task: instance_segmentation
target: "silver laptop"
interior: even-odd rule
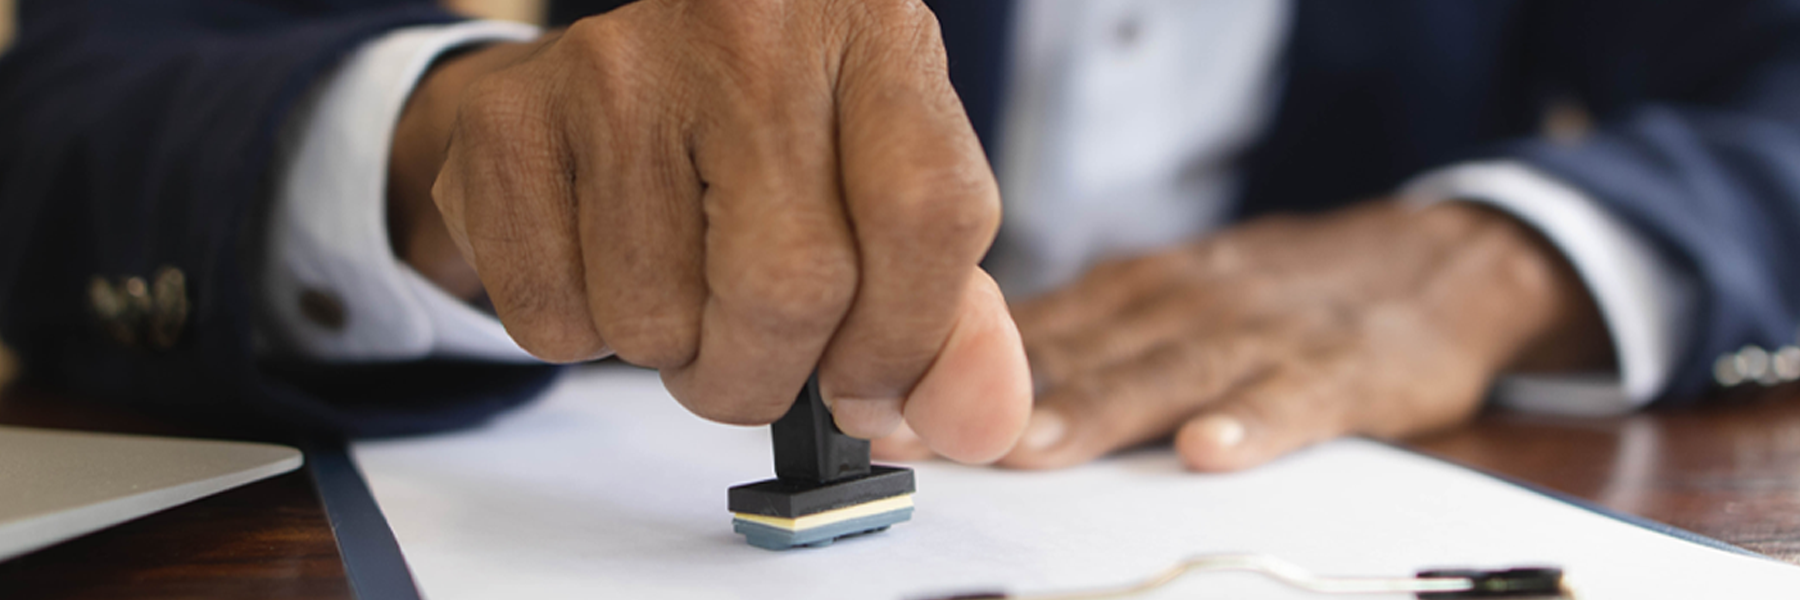
[[[278,445],[79,432],[0,426],[0,561],[126,521],[294,469],[303,463],[299,450]]]

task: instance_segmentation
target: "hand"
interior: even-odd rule
[[[841,428],[856,436],[879,437],[905,421],[937,453],[968,462],[992,461],[1014,443],[1027,415],[1031,395],[1023,351],[998,289],[977,266],[999,224],[997,185],[948,78],[937,22],[924,5],[912,0],[646,0],[576,24],[536,44],[492,46],[443,63],[416,91],[396,132],[390,201],[397,253],[443,287],[471,298],[484,290],[510,335],[527,351],[550,362],[584,361],[613,352],[630,363],[658,368],[670,393],[697,415],[728,423],[761,424],[781,416],[814,367]]]
[[[1038,390],[1036,406],[1022,443],[999,462],[1024,469],[1068,466],[1173,434],[1175,449],[1190,468],[1207,472],[1251,467],[1316,442],[1344,435],[1404,436],[1459,422],[1475,412],[1490,382],[1502,371],[1604,367],[1612,356],[1602,321],[1579,279],[1553,248],[1512,218],[1470,203],[1453,202],[1422,209],[1380,201],[1320,217],[1263,219],[1205,241],[1095,268],[1072,286],[1016,307]],[[877,442],[879,453],[888,458],[913,458],[928,452],[903,434]]]

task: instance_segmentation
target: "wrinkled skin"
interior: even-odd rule
[[[1021,342],[994,283],[977,265],[1000,223],[997,185],[948,77],[937,22],[917,0],[647,0],[581,21],[532,44],[495,44],[446,60],[415,90],[397,127],[390,166],[390,229],[397,254],[434,282],[466,299],[486,295],[514,341],[537,357],[558,363],[590,360],[610,354],[658,370],[673,396],[698,416],[734,424],[764,424],[781,416],[814,367],[840,426],[853,435],[880,437],[902,424],[936,454],[967,462],[992,462],[1014,445],[1024,425],[1032,395]]]
[[[1514,219],[1474,204],[1455,202],[1420,208],[1381,200],[1315,218],[1279,217],[1255,221],[1209,239],[1098,266],[1064,289],[1019,304],[1015,310],[1037,386],[1036,408],[1021,443],[999,462],[1016,468],[1050,468],[1079,464],[1116,450],[1171,436],[1178,453],[1190,469],[1221,472],[1255,466],[1319,441],[1355,433],[1393,439],[1467,420],[1495,376],[1508,371],[1551,371],[1606,367],[1612,354],[1600,315],[1577,277],[1556,251]],[[931,452],[905,430],[876,443],[877,454],[890,459],[921,459]]]

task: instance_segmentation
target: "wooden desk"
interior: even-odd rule
[[[19,600],[46,598],[252,598],[274,600],[347,600],[353,598],[333,533],[309,475],[304,468],[155,514],[0,564],[0,599]],[[207,433],[41,390],[15,388],[0,392],[0,423],[7,424],[145,434],[203,436]]]
[[[1412,441],[1413,448],[1595,502],[1611,509],[1665,523],[1800,565],[1800,390],[1790,386],[1743,397],[1728,398],[1703,408],[1660,410],[1609,419],[1558,419],[1512,413],[1488,413],[1466,427]]]
[[[1786,389],[1699,410],[1673,410],[1600,420],[1555,419],[1496,412],[1462,428],[1412,441],[1414,448],[1593,501],[1610,508],[1668,523],[1794,563],[1800,563],[1800,390]],[[0,596],[12,600],[71,597],[335,599],[351,597],[331,530],[306,473],[291,473],[141,519],[0,565]],[[0,391],[0,423],[170,434],[186,434],[180,427],[132,416],[39,390]]]

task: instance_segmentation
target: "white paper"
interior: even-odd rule
[[[773,475],[767,429],[710,424],[688,414],[666,394],[654,372],[607,365],[573,372],[542,401],[479,430],[427,438],[359,443],[352,449],[425,595],[435,600],[474,598],[916,598],[980,590],[1025,592],[1104,587],[1143,578],[1190,555],[1225,552],[1267,553],[1327,575],[1407,575],[1422,567],[1556,565],[1567,568],[1583,599],[1800,598],[1800,568],[1764,558],[1728,553],[1630,525],[1430,458],[1364,440],[1332,442],[1242,475],[1201,475],[1185,472],[1168,449],[1139,452],[1060,472],[1019,472],[933,462],[918,464],[915,517],[883,533],[843,540],[829,547],[778,552],[749,547],[731,528],[725,489]],[[1190,575],[1153,598],[1315,598],[1246,574]]]

